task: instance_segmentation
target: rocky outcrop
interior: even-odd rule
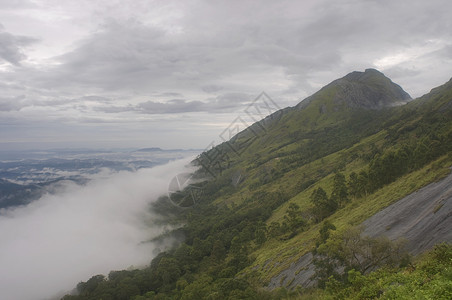
[[[429,249],[438,243],[445,242],[452,242],[452,174],[439,182],[428,185],[416,192],[411,194],[386,208],[364,222],[365,229],[363,234],[372,237],[383,235],[393,240],[402,237],[408,241],[407,248],[412,254],[419,254]]]
[[[310,252],[300,257],[296,262],[295,262],[290,265],[290,267],[271,279],[269,285],[266,287],[271,290],[282,286],[293,290],[296,286],[309,287],[315,285],[315,281],[311,279],[315,272],[315,268],[313,262],[313,256],[311,252]]]
[[[428,185],[418,191],[407,196],[395,203],[382,210],[364,222],[365,229],[363,235],[372,237],[385,236],[392,240],[403,238],[407,240],[407,250],[414,255],[421,253],[442,242],[452,242],[452,174],[442,180]],[[293,289],[297,286],[308,287],[312,286],[316,283],[311,278],[315,271],[312,253],[307,253],[301,257],[278,275],[271,278],[268,289],[274,289],[280,287],[285,287],[289,289]]]

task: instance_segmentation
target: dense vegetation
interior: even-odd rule
[[[429,254],[414,263],[403,247],[403,241],[392,242],[384,238],[371,238],[361,235],[360,223],[386,206],[430,182],[446,175],[452,162],[452,81],[430,93],[403,106],[378,110],[369,110],[344,108],[327,110],[333,105],[334,90],[323,88],[305,108],[287,110],[261,123],[265,131],[260,132],[258,138],[254,138],[255,131],[241,133],[228,143],[222,144],[201,156],[197,162],[212,169],[201,168],[197,175],[201,177],[211,175],[215,166],[215,177],[197,184],[196,206],[184,209],[175,207],[164,197],[156,203],[154,209],[167,216],[167,222],[183,225],[172,234],[183,235],[184,239],[176,248],[160,253],[145,269],[126,271],[113,271],[108,276],[98,275],[78,285],[74,295],[66,295],[64,299],[255,299],[302,298],[348,299],[379,298],[427,298],[450,299],[452,294],[452,248],[445,244],[437,247]],[[271,278],[308,251],[314,254],[316,288],[287,290],[283,287],[271,291],[265,288]]]
[[[333,279],[327,282],[326,290],[322,298],[347,299],[373,299],[377,298],[384,299],[452,299],[452,248],[450,245],[440,244],[416,263],[403,268],[384,267],[365,276],[360,272],[353,269],[347,272],[347,280],[344,284]]]

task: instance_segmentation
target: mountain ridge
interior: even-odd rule
[[[449,175],[452,162],[452,85],[446,84],[419,98],[400,106],[393,106],[400,100],[408,100],[407,96],[390,81],[380,72],[370,69],[363,72],[353,72],[321,89],[304,107],[285,108],[252,125],[231,139],[201,154],[196,161],[202,166],[194,176],[193,188],[181,191],[180,198],[190,200],[194,205],[174,207],[167,197],[163,197],[153,206],[156,211],[165,212],[171,224],[179,224],[176,234],[185,236],[185,240],[176,248],[159,254],[145,270],[112,272],[108,277],[95,277],[77,287],[80,296],[69,296],[64,300],[107,298],[120,288],[141,300],[158,298],[187,299],[281,299],[293,297],[310,299],[310,292],[314,291],[319,299],[329,299],[334,295],[325,285],[334,286],[345,295],[357,274],[362,276],[383,266],[391,266],[399,275],[411,271],[402,265],[407,258],[400,243],[383,238],[362,236],[358,226],[377,213],[425,186]],[[350,83],[364,95],[371,95],[362,106],[355,107],[352,97],[334,101],[337,91]],[[391,289],[403,288],[406,282],[395,279],[389,283]],[[317,282],[318,286],[305,291],[302,282],[310,284]],[[435,209],[443,214],[451,205],[444,205]],[[384,256],[366,257],[361,253],[376,253]],[[381,290],[377,290],[367,298],[378,298]],[[387,97],[385,101],[377,99],[378,94]],[[346,248],[353,240],[355,248]]]

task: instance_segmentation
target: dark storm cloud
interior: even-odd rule
[[[22,60],[26,59],[26,55],[23,52],[23,48],[31,45],[39,41],[38,39],[26,36],[14,35],[5,31],[3,26],[0,22],[0,58],[10,63],[10,64],[18,66]]]

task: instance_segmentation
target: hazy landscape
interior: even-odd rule
[[[106,273],[113,269],[124,269],[133,266],[144,266],[157,253],[171,245],[171,241],[158,243],[149,241],[169,229],[163,225],[155,223],[156,218],[149,209],[149,205],[161,195],[167,193],[168,185],[172,177],[183,171],[190,171],[184,168],[194,156],[195,151],[114,151],[102,152],[84,150],[57,151],[19,153],[29,159],[19,159],[18,153],[14,153],[19,160],[13,160],[12,154],[2,154],[10,160],[0,162],[1,169],[0,236],[2,241],[0,249],[1,279],[1,291],[11,299],[41,299],[71,290],[80,279],[99,273]],[[27,290],[20,288],[20,282],[29,281]],[[64,275],[63,269],[72,271]],[[41,276],[44,271],[47,276]]]
[[[102,300],[212,299],[452,299],[452,30],[450,1],[299,1],[137,1],[0,0],[0,300]]]
[[[100,150],[74,149],[15,151],[6,151],[0,152],[0,208],[4,208],[27,204],[47,193],[53,194],[68,184],[80,185],[87,184],[91,179],[106,178],[121,171],[127,171],[131,172],[164,164],[171,161],[199,154],[202,150],[163,150],[159,148],[144,148],[142,149]]]

